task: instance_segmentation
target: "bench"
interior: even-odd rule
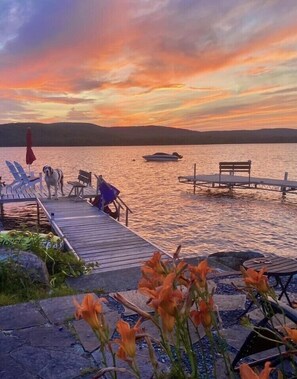
[[[88,187],[86,186],[91,186],[92,173],[91,172],[87,172],[83,170],[79,170],[79,173],[76,181],[68,181],[67,183],[72,186],[72,188],[68,196],[69,197],[73,196],[77,198],[83,198],[84,192],[84,188]]]
[[[237,172],[244,173],[248,173],[249,175],[249,185],[250,183],[250,182],[251,162],[249,159],[249,161],[237,162],[219,162],[219,182],[221,182],[221,174],[224,173],[228,172],[230,176],[235,174],[233,173],[239,173]]]

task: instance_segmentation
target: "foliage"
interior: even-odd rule
[[[226,348],[227,343],[217,343],[224,340],[220,333],[218,313],[213,300],[213,292],[209,290],[206,277],[211,270],[206,261],[202,261],[196,267],[179,260],[177,252],[172,261],[162,260],[160,253],[155,253],[151,259],[145,263],[141,270],[142,276],[137,289],[148,297],[147,304],[152,308],[153,314],[146,312],[130,302],[121,295],[116,293],[115,298],[126,307],[138,313],[139,318],[136,324],[132,327],[121,318],[117,324],[117,331],[120,337],[112,341],[104,315],[102,303],[104,299],[94,299],[91,294],[86,295],[81,305],[76,302],[76,317],[84,320],[90,325],[100,342],[100,348],[103,359],[103,367],[98,373],[96,378],[106,375],[116,378],[121,369],[118,361],[125,361],[128,365],[131,377],[141,378],[141,374],[137,365],[136,355],[137,355],[136,343],[137,339],[144,339],[147,345],[153,370],[153,377],[157,379],[166,378],[175,378],[179,379],[192,378],[218,377],[222,372],[217,372],[214,364],[213,372],[209,372],[209,367],[205,367],[203,374],[198,368],[197,359],[191,338],[190,327],[195,327],[197,334],[203,327],[210,344],[210,350],[206,351],[201,340],[199,342],[202,354],[202,364],[205,364],[210,353],[214,362],[221,356],[225,366],[225,373],[228,378],[234,378],[235,374],[231,367],[230,358]],[[269,310],[270,299],[277,301],[274,291],[269,287],[268,280],[262,269],[259,274],[253,270],[243,271],[245,286],[240,289],[253,299],[266,316]],[[297,332],[284,324],[284,316],[278,320],[282,327],[282,331],[275,330],[275,340],[284,343],[287,349],[286,354],[296,354]],[[242,379],[253,378],[268,379],[272,371],[277,372],[268,361],[259,375],[245,363],[240,366],[240,375]],[[166,353],[170,362],[171,370],[170,374],[161,372],[155,354],[153,344],[159,345]],[[154,338],[141,328],[141,323],[146,320],[150,320],[159,331],[159,339]],[[107,367],[106,353],[111,354],[113,361],[113,367]],[[190,363],[190,370],[185,364],[185,355]],[[286,378],[279,370],[278,378]],[[247,325],[253,329],[253,324]]]
[[[86,266],[83,261],[79,260],[72,252],[67,252],[63,251],[64,241],[51,233],[46,235],[24,231],[12,231],[5,233],[0,233],[0,245],[15,252],[24,251],[29,251],[35,254],[45,262],[50,278],[50,283],[51,289],[50,293],[38,283],[32,283],[32,279],[22,270],[15,261],[11,260],[0,262],[0,291],[2,299],[2,302],[0,297],[0,304],[14,303],[33,299],[59,295],[60,294],[71,294],[74,292],[65,285],[65,279],[68,277],[76,277],[87,272],[92,269],[91,265]]]

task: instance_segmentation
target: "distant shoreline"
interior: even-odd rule
[[[235,143],[191,143],[185,144],[187,143],[167,144],[151,144],[141,145],[143,144],[136,145],[138,144],[132,145],[34,145],[34,149],[36,147],[53,147],[53,148],[57,147],[61,148],[66,147],[117,147],[148,147],[153,146],[157,147],[168,146],[193,146],[216,145],[244,145],[248,144],[259,145],[264,144],[262,145],[279,144],[297,144],[297,140],[296,142],[243,142],[239,143],[233,142]],[[4,146],[0,144],[0,147],[7,148],[22,147],[26,147],[26,145],[10,145]]]
[[[51,124],[33,123],[12,123],[0,125],[0,147],[22,147],[26,146],[26,131],[29,126],[32,131],[33,146],[44,147],[62,147],[85,146],[161,146],[184,145],[211,145],[234,144],[265,144],[288,143],[297,143],[297,129],[271,129],[249,130],[217,131],[210,131],[202,132],[178,128],[159,126],[108,127],[104,127],[88,123],[70,123],[55,123]]]

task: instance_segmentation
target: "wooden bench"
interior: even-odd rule
[[[249,175],[249,183],[250,183],[251,163],[250,159],[249,161],[237,162],[219,162],[219,182],[221,182],[221,174],[224,173],[228,172],[230,176],[231,175],[235,175],[233,174],[238,172],[243,173],[248,173]]]
[[[88,187],[86,186],[91,186],[92,173],[91,172],[87,172],[83,170],[79,170],[79,173],[76,181],[68,181],[67,183],[72,186],[72,188],[68,196],[69,197],[73,196],[77,198],[83,198],[84,192],[84,188]]]

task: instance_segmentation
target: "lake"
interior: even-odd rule
[[[105,179],[120,189],[122,198],[133,211],[128,223],[130,228],[169,252],[174,252],[178,245],[182,244],[182,252],[206,255],[220,251],[243,251],[250,250],[294,257],[297,244],[297,195],[288,195],[284,201],[280,193],[254,190],[234,190],[231,194],[226,190],[198,190],[194,196],[192,186],[179,183],[177,178],[181,175],[193,175],[193,164],[197,163],[197,174],[208,174],[217,173],[219,161],[252,161],[251,176],[283,179],[285,171],[289,173],[289,179],[297,180],[297,144],[245,144],[241,145],[150,146],[124,147],[32,147],[37,159],[30,168],[35,174],[42,171],[42,167],[47,164],[62,169],[66,180],[74,180],[79,169],[102,175]],[[25,157],[26,147],[20,148],[0,148],[0,176],[8,183],[13,180],[5,164],[5,160],[18,161],[25,166]],[[19,204],[9,206],[5,205],[5,213],[8,218],[14,217],[16,225],[26,222],[35,222],[35,207]],[[147,162],[141,157],[158,151],[171,152],[176,151],[184,156],[180,162]]]

